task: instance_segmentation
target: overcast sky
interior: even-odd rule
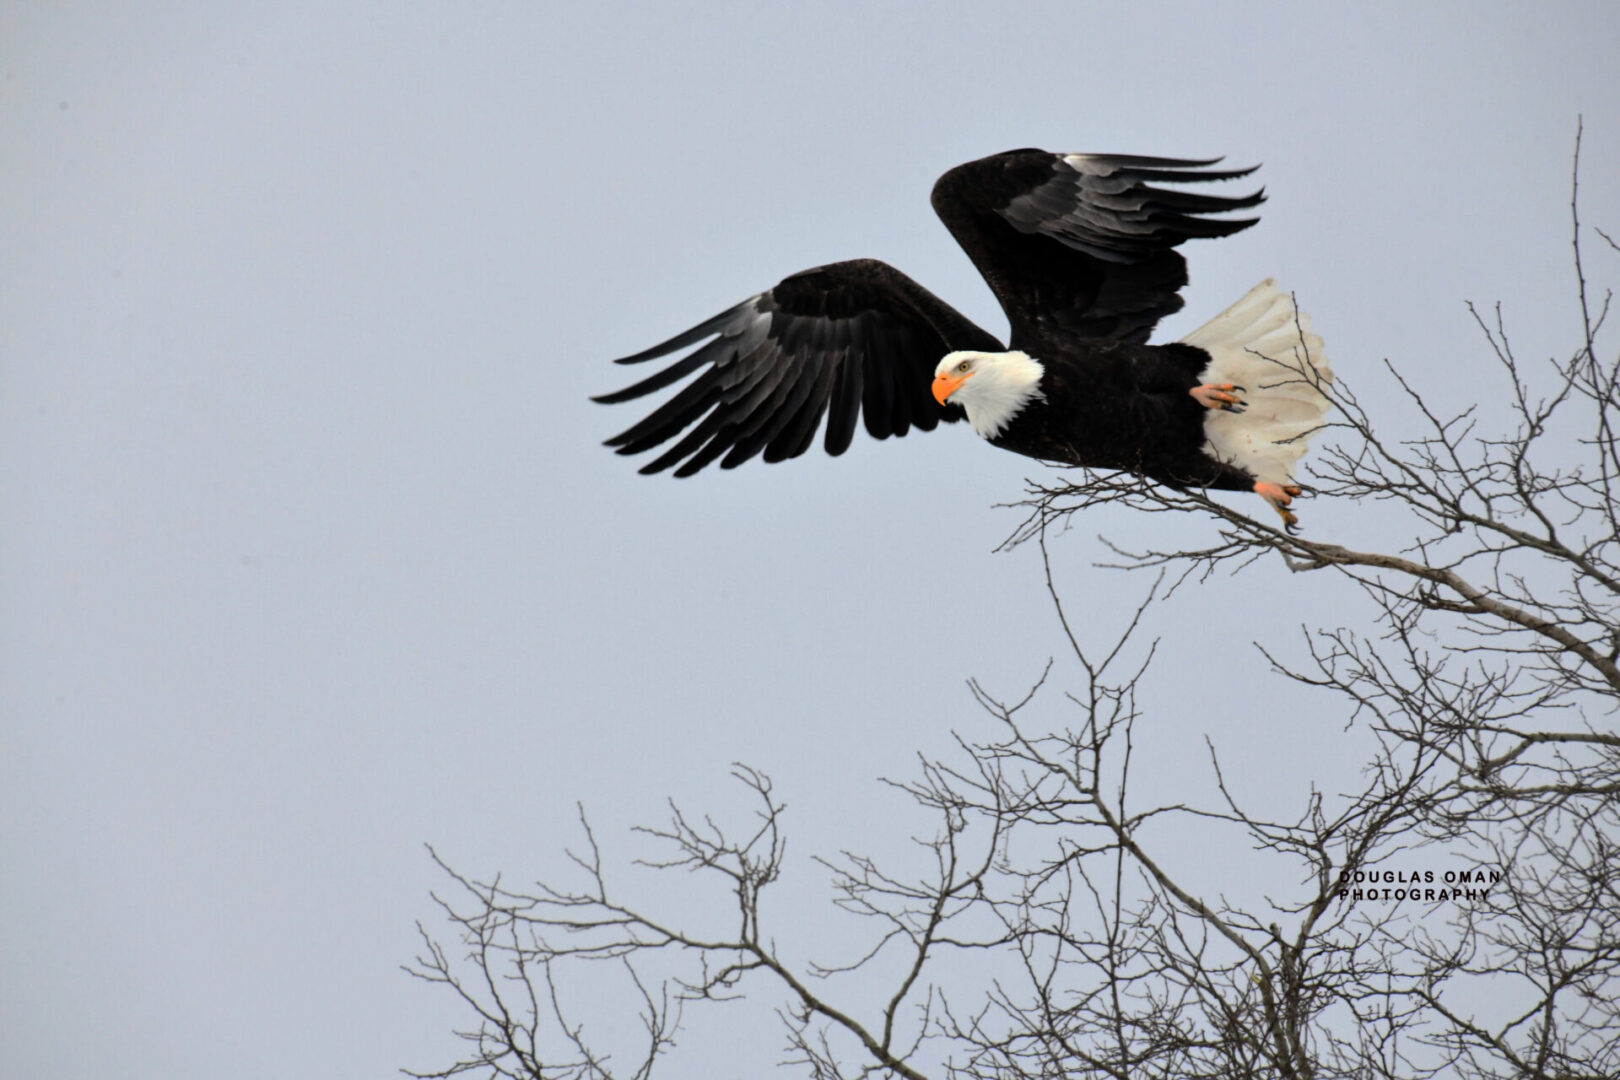
[[[895,851],[931,824],[875,781],[993,730],[962,687],[970,675],[1008,695],[1025,689],[1062,645],[1032,552],[991,553],[1019,518],[1001,509],[1040,468],[953,429],[683,481],[643,477],[598,444],[640,414],[586,400],[627,380],[609,365],[805,267],[864,254],[892,262],[1000,335],[1005,322],[926,201],[934,177],[956,163],[1012,147],[1206,156],[1262,166],[1263,223],[1235,238],[1189,246],[1188,306],[1159,337],[1186,333],[1268,275],[1298,292],[1340,373],[1393,432],[1410,423],[1380,366],[1389,357],[1450,412],[1489,395],[1489,360],[1463,302],[1502,303],[1522,356],[1565,355],[1575,344],[1568,217],[1571,145],[1582,113],[1585,219],[1620,230],[1620,8],[1613,4],[479,4],[0,4],[0,1074],[7,1078],[378,1077],[452,1061],[456,1003],[401,974],[440,881],[423,843],[468,872],[526,880],[558,870],[582,800],[619,865],[637,852],[628,825],[659,819],[667,795],[695,809],[735,807],[730,761],[768,771],[786,800],[796,883],[776,935],[796,957],[852,928],[817,921],[828,896],[808,856],[849,846]],[[1168,789],[1207,794],[1206,732],[1250,790],[1288,806],[1313,778],[1333,788],[1346,760],[1342,714],[1269,678],[1251,640],[1294,648],[1300,623],[1364,618],[1343,586],[1265,565],[1179,593],[1148,624],[1163,644],[1139,749],[1143,771]],[[1209,535],[1203,521],[1098,510],[1054,546],[1059,585],[1091,644],[1120,628],[1148,580],[1095,567],[1110,540],[1167,545]],[[780,1056],[767,1008],[695,1021],[670,1075],[756,1075]],[[1301,511],[1313,539],[1393,549],[1410,525],[1317,499]],[[1242,847],[1182,863],[1217,888],[1243,882],[1251,855]],[[1620,265],[1593,250],[1594,277],[1615,284]]]

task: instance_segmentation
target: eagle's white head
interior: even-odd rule
[[[1021,351],[994,353],[958,350],[947,355],[937,365],[932,390],[935,397],[942,405],[948,400],[962,406],[972,427],[982,438],[991,439],[999,435],[1017,414],[1032,401],[1045,398],[1039,387],[1044,371],[1043,365]]]

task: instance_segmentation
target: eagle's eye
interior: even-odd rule
[[[967,373],[972,367],[971,361],[963,360],[957,367],[957,371],[960,373]]]

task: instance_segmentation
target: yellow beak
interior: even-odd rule
[[[965,375],[956,375],[950,374],[937,376],[932,383],[932,394],[941,406],[945,405],[948,398],[974,373],[970,372]]]

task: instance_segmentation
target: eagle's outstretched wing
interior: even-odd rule
[[[990,156],[949,169],[935,184],[932,205],[993,290],[1010,321],[1012,347],[1038,351],[1043,342],[1078,338],[1144,342],[1158,320],[1183,306],[1178,292],[1187,282],[1185,262],[1174,248],[1189,239],[1222,237],[1252,226],[1257,219],[1210,218],[1205,215],[1251,208],[1264,201],[1263,190],[1234,198],[1152,186],[1159,183],[1189,183],[1228,180],[1247,176],[1254,169],[1220,170],[1208,168],[1220,161],[1103,154],[1059,154],[1027,148]]]
[[[873,437],[903,436],[912,426],[925,431],[963,415],[957,406],[941,407],[929,392],[935,366],[946,353],[962,349],[1001,351],[1002,343],[895,268],[877,260],[859,259],[803,271],[652,348],[617,361],[622,364],[642,363],[706,342],[641,382],[592,400],[618,404],[664,388],[701,370],[697,377],[641,421],[606,442],[621,454],[637,454],[685,432],[676,444],[640,469],[649,474],[675,466],[675,476],[689,476],[719,457],[722,468],[731,468],[762,452],[766,461],[780,461],[806,452],[826,414],[825,450],[836,456],[849,447],[859,415]]]

